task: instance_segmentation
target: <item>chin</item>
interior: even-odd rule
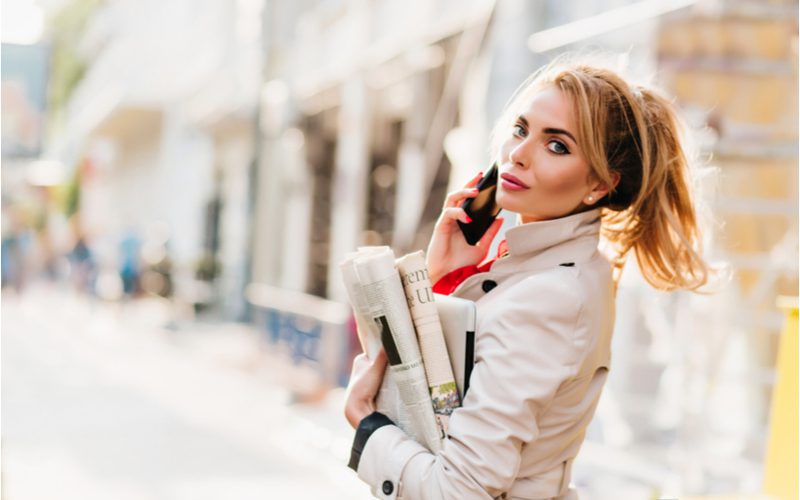
[[[495,198],[496,203],[500,208],[509,212],[520,214],[526,212],[525,207],[521,207],[519,203],[515,203],[513,199],[509,199],[510,197],[504,193],[498,191]]]

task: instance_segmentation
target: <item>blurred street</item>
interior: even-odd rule
[[[146,298],[117,304],[94,301],[53,284],[33,286],[21,295],[4,294],[2,302],[3,426],[2,499],[65,499],[93,500],[263,498],[355,499],[369,497],[366,489],[345,465],[352,433],[341,414],[341,390],[332,390],[315,402],[292,404],[293,394],[278,376],[301,378],[303,373],[259,347],[256,332],[240,324],[208,324],[174,321],[169,317],[173,310],[167,303]]]

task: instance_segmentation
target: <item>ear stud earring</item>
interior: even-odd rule
[[[594,200],[593,196],[589,196],[588,199],[589,202],[592,202]]]

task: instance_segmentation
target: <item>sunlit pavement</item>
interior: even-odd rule
[[[4,500],[63,499],[170,500],[306,498],[349,499],[370,498],[367,489],[345,465],[352,433],[341,415],[341,391],[333,391],[316,403],[294,404],[281,378],[303,376],[260,347],[257,335],[243,325],[182,324],[168,329],[171,309],[165,302],[141,300],[119,305],[93,301],[56,285],[38,285],[20,296],[4,293],[2,300],[2,496]]]

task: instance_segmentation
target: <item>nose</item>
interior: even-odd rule
[[[528,167],[530,155],[528,150],[529,148],[529,141],[525,140],[517,144],[513,147],[509,153],[509,160],[516,166],[522,168],[526,168]]]

